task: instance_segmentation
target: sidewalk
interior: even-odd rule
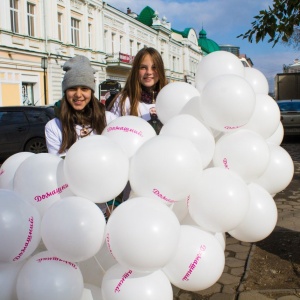
[[[174,300],[268,300],[272,299],[281,300],[300,300],[300,274],[299,276],[299,289],[279,289],[265,290],[263,286],[259,286],[259,289],[251,290],[247,289],[244,285],[251,270],[251,260],[258,249],[255,243],[249,243],[241,242],[227,235],[225,254],[226,258],[224,271],[218,282],[208,289],[197,292],[190,292],[181,290],[173,286]],[[293,179],[290,185],[283,191],[279,193],[274,197],[278,210],[278,219],[276,228],[273,230],[281,234],[300,233],[300,184],[299,180],[300,176],[300,144],[287,144],[280,145],[286,149],[294,161],[295,171]],[[300,244],[299,246],[299,254],[300,252]],[[273,245],[277,247],[280,245]]]

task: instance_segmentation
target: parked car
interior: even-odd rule
[[[2,162],[10,156],[16,153],[25,151],[27,152],[40,153],[47,152],[44,129],[47,122],[55,116],[53,106],[8,106],[4,107],[0,107],[0,160]]]
[[[300,99],[295,99],[290,100],[278,100],[277,103],[279,107],[281,115],[281,121],[284,128],[284,135],[300,135]]]

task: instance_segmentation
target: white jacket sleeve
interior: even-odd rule
[[[111,111],[107,111],[105,112],[106,116],[106,121],[107,125],[115,119],[118,117],[113,113]]]
[[[115,101],[110,111],[111,112],[118,117],[122,116],[122,112],[121,110],[120,103],[121,95],[119,95]],[[125,101],[125,115],[130,115],[130,101],[128,97],[127,97]]]
[[[58,118],[54,118],[47,123],[45,127],[45,132],[46,142],[47,148],[49,153],[57,155],[62,155],[58,153],[62,142],[62,140],[61,122]]]

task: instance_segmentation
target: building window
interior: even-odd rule
[[[18,17],[19,13],[18,6],[18,0],[10,0],[10,9],[11,27],[11,31],[15,33],[19,33],[19,22]]]
[[[114,46],[115,40],[115,35],[116,34],[112,33],[112,55],[114,55],[115,45]]]
[[[104,52],[108,51],[107,50],[107,30],[104,30]]]
[[[34,83],[22,83],[22,101],[23,105],[28,105],[32,106],[35,105],[34,101],[33,84]]]
[[[92,48],[92,37],[91,39],[92,35],[92,24],[89,23],[88,26],[88,47],[91,48]]]
[[[63,39],[62,26],[63,28],[62,21],[62,15],[63,17],[62,13],[58,13],[58,40],[62,41]]]
[[[133,40],[130,40],[130,55],[133,56]]]
[[[28,31],[28,35],[31,36],[35,36],[35,25],[34,27],[35,19],[35,15],[34,13],[35,5],[31,3],[27,3],[27,15]]]
[[[79,46],[79,41],[80,43],[79,36],[80,31],[79,27],[80,21],[74,18],[71,18],[71,41],[75,46]]]
[[[173,67],[173,71],[176,71],[176,58],[177,57],[173,56],[172,61]]]
[[[120,36],[120,52],[122,52],[122,46],[123,38],[124,37]]]

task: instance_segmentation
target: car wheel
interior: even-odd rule
[[[27,152],[40,153],[45,153],[47,152],[47,148],[45,139],[41,138],[34,138],[27,142],[27,143],[24,150]]]

